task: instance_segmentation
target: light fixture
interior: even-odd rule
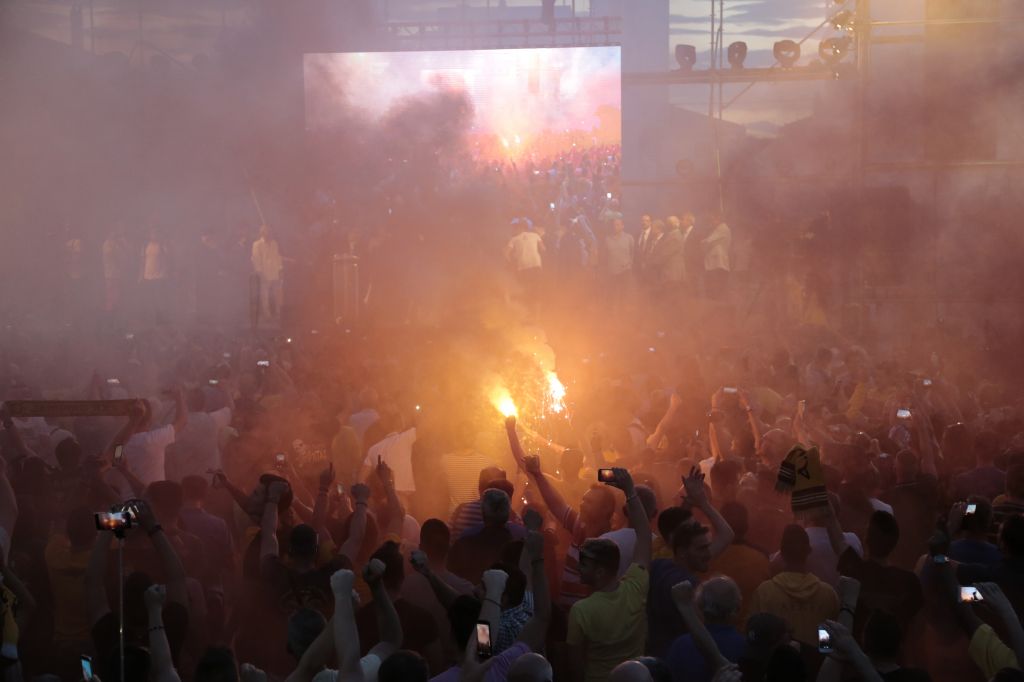
[[[830,22],[836,31],[853,32],[856,28],[856,16],[854,12],[850,10],[843,10],[831,17]]]
[[[748,52],[748,47],[746,43],[741,41],[732,42],[728,47],[727,54],[728,61],[733,69],[742,69],[746,57]]]
[[[799,44],[792,40],[787,39],[776,42],[773,47],[773,55],[783,68],[793,68],[801,55],[801,48]]]
[[[850,40],[848,36],[838,37],[823,39],[819,44],[819,55],[826,64],[833,67],[843,60],[850,51]]]
[[[692,71],[697,59],[696,47],[692,45],[680,44],[675,46],[675,57],[681,71]]]

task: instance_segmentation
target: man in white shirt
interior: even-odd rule
[[[218,470],[222,468],[219,442],[222,431],[230,424],[232,413],[231,407],[225,407],[208,413],[205,408],[206,400],[205,392],[198,387],[188,393],[188,406],[187,425],[176,434],[175,441],[166,447],[165,470],[167,480],[180,481],[187,475],[205,476],[209,470]]]
[[[612,220],[612,233],[605,238],[604,249],[605,269],[608,280],[610,303],[613,312],[619,308],[629,288],[631,275],[634,266],[635,248],[635,241],[633,236],[625,231],[623,221],[620,217]]]
[[[728,283],[730,267],[731,230],[719,214],[712,214],[711,220],[714,227],[710,235],[702,241],[705,248],[705,287],[709,298],[720,299],[724,296]]]
[[[124,443],[123,455],[125,468],[144,485],[166,479],[165,460],[165,448],[175,442],[176,436],[188,424],[188,414],[182,389],[178,388],[172,392],[175,403],[175,414],[171,424],[151,428],[154,420],[153,409],[149,401],[143,401],[146,410],[134,428],[134,432]],[[114,487],[123,499],[129,499],[136,496],[127,483],[117,470],[111,470],[106,482]]]
[[[369,448],[363,467],[363,474],[360,480],[366,480],[372,469],[378,462],[378,458],[393,470],[395,489],[399,494],[408,495],[416,492],[411,461],[412,448],[417,436],[416,427],[400,431],[393,431]]]
[[[525,300],[532,305],[538,301],[542,263],[542,254],[545,250],[541,234],[536,231],[529,230],[527,224],[521,221],[518,225],[520,230],[507,244],[505,250],[505,258],[511,263],[515,270],[523,290]]]
[[[260,285],[260,297],[261,315],[268,320],[276,319],[280,313],[283,299],[282,284],[283,259],[281,255],[277,241],[273,239],[267,226],[263,225],[260,229],[259,238],[253,243],[251,258],[253,270],[259,279]]]

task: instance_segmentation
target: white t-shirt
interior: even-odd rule
[[[416,440],[416,428],[411,428],[400,433],[394,432],[390,434],[370,448],[364,464],[371,467],[376,466],[378,455],[382,461],[390,466],[394,473],[396,492],[416,492],[411,462],[412,447]]]
[[[145,432],[137,433],[131,436],[125,444],[123,454],[127,467],[142,483],[146,485],[166,478],[165,461],[165,448],[175,442],[175,429],[173,425],[167,425]]]
[[[168,480],[180,481],[186,475],[196,475],[205,476],[208,470],[221,468],[221,461],[219,445],[219,438],[222,430],[230,424],[231,416],[231,408],[225,407],[213,412],[189,413],[186,427],[177,435],[174,443],[166,449],[165,473]]]
[[[251,258],[254,272],[264,280],[275,281],[279,279],[283,266],[283,261],[276,241],[261,238],[253,242]]]
[[[524,231],[512,238],[506,248],[506,256],[518,271],[536,268],[540,268],[542,264],[540,249],[542,242],[541,236],[535,232]]]
[[[620,554],[618,573],[618,577],[622,577],[634,561],[634,557],[636,544],[636,533],[633,528],[627,527],[605,533],[599,537],[603,539],[610,539],[618,546]],[[654,536],[652,532],[652,541]]]
[[[729,253],[731,245],[731,229],[724,223],[720,223],[704,241],[707,248],[705,256],[705,271],[719,270],[730,271]]]

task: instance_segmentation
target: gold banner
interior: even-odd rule
[[[56,400],[34,401],[10,401],[3,404],[12,417],[61,417],[84,416],[127,416],[135,403],[136,399],[126,399],[122,400]]]

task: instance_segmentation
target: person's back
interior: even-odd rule
[[[817,625],[827,619],[835,618],[839,608],[839,601],[835,590],[807,571],[806,562],[810,552],[810,544],[805,529],[792,523],[783,530],[781,555],[784,566],[783,571],[759,586],[754,593],[750,609],[754,613],[765,612],[774,614],[786,620],[793,629],[794,638],[809,646],[817,645]]]
[[[765,552],[746,543],[745,540],[748,530],[746,509],[736,501],[724,504],[721,513],[735,533],[735,540],[725,550],[711,561],[708,568],[708,573],[727,575],[735,581],[742,597],[738,621],[744,622],[749,614],[749,604],[754,592],[760,584],[771,577],[769,561]]]

